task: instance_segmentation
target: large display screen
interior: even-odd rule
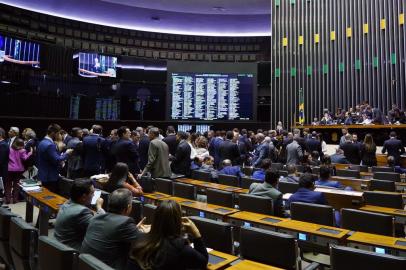
[[[85,53],[81,52],[79,55],[79,66],[78,71],[80,76],[87,77],[116,77],[117,57],[108,56],[95,53]]]
[[[168,68],[169,118],[171,120],[241,120],[255,120],[255,107],[254,102],[256,98],[256,87],[257,83],[256,74],[256,65],[251,64],[227,63],[168,63]]]
[[[26,41],[21,40],[0,35],[0,63],[4,61],[17,64],[28,65],[38,68],[40,67],[40,45],[37,43]]]

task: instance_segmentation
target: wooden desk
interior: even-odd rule
[[[242,226],[247,225],[264,229],[270,229],[275,231],[280,225],[283,222],[287,221],[288,219],[272,216],[245,211],[242,211],[235,213],[228,216],[227,219],[229,222],[233,224],[241,227]]]
[[[353,208],[357,209],[362,206],[363,202],[363,200],[362,196],[363,192],[355,191],[351,191],[335,189],[331,189],[327,188],[318,187],[314,190],[316,191],[324,193],[324,194],[329,205],[331,205],[334,209],[338,210],[342,208]]]
[[[195,186],[203,190],[207,188],[218,189],[218,190],[227,191],[235,193],[248,193],[248,189],[243,189],[239,187],[236,187],[225,185],[209,182],[203,181],[187,178],[183,178],[175,180],[182,183],[190,184]]]
[[[376,248],[384,249],[385,254],[390,254],[392,255],[406,257],[406,238],[398,238],[387,236],[366,233],[360,232],[354,232],[351,236],[347,238],[348,246],[370,251],[377,252]]]
[[[33,222],[33,208],[34,206],[38,207],[40,211],[39,214],[39,231],[40,235],[48,235],[49,218],[53,214],[57,214],[61,205],[65,203],[67,199],[59,195],[54,193],[43,187],[39,191],[35,191],[25,192],[26,196],[26,219],[25,217],[26,222]]]
[[[361,206],[360,210],[378,213],[384,214],[391,215],[395,217],[395,222],[397,223],[406,224],[406,210],[402,209],[391,208],[376,206],[370,205],[366,205],[362,207]]]
[[[281,268],[279,268],[263,264],[255,262],[248,260],[243,260],[230,267],[226,268],[228,270],[281,270]]]
[[[225,207],[217,205],[209,204],[192,200],[187,199],[178,197],[170,197],[166,198],[159,199],[159,201],[166,200],[173,200],[177,202],[181,205],[184,210],[185,208],[188,215],[201,216],[202,212],[204,213],[204,217],[213,219],[218,220],[225,220],[226,216],[239,212],[239,210],[232,208]]]
[[[225,253],[213,250],[207,253],[209,253],[209,262],[207,268],[209,270],[216,270],[221,269],[233,262],[239,259],[237,258],[239,257]],[[213,259],[214,256],[219,257],[224,260],[220,262],[215,264],[210,263],[211,259]]]
[[[332,180],[340,182],[343,186],[348,186],[352,188],[352,189],[356,191],[360,191],[369,190],[370,184],[370,180],[362,179],[353,179],[342,177],[336,176],[332,176],[331,179]]]
[[[142,201],[146,204],[156,204],[156,202],[160,199],[168,198],[172,196],[172,195],[167,194],[158,192],[155,192],[151,193],[145,193],[140,197],[144,197],[145,198],[140,200]]]

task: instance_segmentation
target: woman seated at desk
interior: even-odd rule
[[[133,196],[139,196],[143,194],[142,188],[131,173],[129,171],[127,164],[119,162],[115,166],[112,171],[107,182],[103,185],[103,189],[109,192],[112,192],[117,189],[121,188],[125,188],[131,191]]]

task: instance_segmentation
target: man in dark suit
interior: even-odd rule
[[[361,161],[360,154],[360,150],[358,146],[352,142],[352,135],[350,134],[346,134],[345,137],[345,143],[339,147],[344,151],[344,155],[347,160],[352,164],[354,164],[359,165]]]
[[[130,140],[131,132],[128,127],[122,126],[117,131],[119,139],[113,147],[112,152],[114,154],[116,162],[121,162],[127,164],[130,172],[134,175],[138,175],[141,171],[139,165],[139,156],[136,145]]]
[[[127,189],[121,188],[116,190],[110,195],[108,205],[109,212],[104,214],[97,215],[90,220],[81,248],[81,253],[86,253],[92,255],[115,269],[125,269],[131,243],[136,239],[140,232],[145,232],[149,229],[143,225],[142,226],[143,220],[137,226],[133,219],[129,217],[132,210],[132,193]]]
[[[59,174],[58,170],[61,162],[66,160],[73,151],[73,149],[68,149],[66,153],[62,154],[57,150],[57,146],[54,142],[56,138],[60,136],[59,133],[61,129],[60,125],[55,124],[51,124],[47,130],[47,134],[44,138],[39,144],[37,148],[38,179],[41,181],[43,186],[47,188],[53,192],[58,192],[58,186]]]
[[[244,177],[244,175],[241,171],[241,170],[240,166],[232,166],[232,162],[230,160],[226,159],[222,161],[222,168],[218,173],[220,174],[236,176],[240,179],[243,177]]]
[[[175,156],[177,151],[178,143],[175,130],[173,126],[168,126],[166,134],[168,135],[162,140],[168,145],[169,151],[169,153],[173,156]]]
[[[393,156],[395,165],[399,165],[400,163],[400,155],[404,154],[405,150],[402,144],[402,141],[396,138],[396,134],[393,130],[390,134],[390,139],[389,139],[385,141],[382,150],[383,155],[386,151],[388,152],[388,156]]]
[[[7,180],[6,179],[8,171],[9,151],[9,146],[6,140],[5,141],[6,134],[4,129],[0,127],[0,177],[2,178],[3,182]]]
[[[148,163],[148,152],[150,141],[150,140],[148,136],[148,128],[145,134],[143,128],[139,127],[136,130],[140,132],[141,139],[140,139],[138,148],[139,156],[139,166],[142,171]]]
[[[190,157],[191,153],[191,148],[187,141],[188,137],[187,133],[182,131],[178,131],[176,138],[179,143],[174,157],[173,155],[171,158],[172,163],[171,164],[171,169],[173,173],[178,174],[189,176],[190,176],[190,169],[191,161]]]
[[[258,133],[256,136],[256,140],[258,144],[255,149],[253,158],[252,159],[252,166],[257,167],[261,165],[262,161],[263,160],[268,158],[269,156],[269,145],[265,139],[265,137],[262,133]]]
[[[311,152],[316,151],[318,152],[320,157],[324,156],[323,155],[321,143],[317,138],[317,133],[314,131],[313,131],[310,138],[306,139],[305,143],[306,149],[306,151],[309,153],[313,153]]]
[[[240,152],[238,147],[236,143],[232,141],[234,139],[234,135],[233,131],[228,131],[226,134],[226,140],[221,143],[219,150],[220,158],[220,162],[221,162],[226,159],[227,159],[231,160],[233,165],[239,165],[240,163]]]
[[[83,138],[83,148],[84,166],[83,164],[84,170],[84,175],[88,177],[92,176],[97,174],[104,173],[105,166],[106,146],[107,148],[106,140],[102,136],[102,127],[99,125],[94,125],[92,128],[92,133],[87,136]]]
[[[75,181],[70,191],[70,199],[60,207],[55,223],[54,237],[60,242],[80,251],[83,240],[88,226],[91,219],[94,215],[91,209],[89,208],[95,191],[92,181],[89,179],[80,179]],[[102,209],[103,199],[99,198],[96,202],[96,214],[103,214],[106,212]]]
[[[304,173],[306,174],[302,174],[299,180],[299,189],[293,194],[292,194],[288,200],[287,204],[288,208],[292,202],[298,202],[311,203],[316,204],[327,205],[327,202],[325,198],[323,193],[314,191],[315,187],[314,181],[314,177],[310,174],[308,173]]]
[[[212,139],[212,142],[210,143],[209,152],[213,152],[214,154],[214,165],[216,168],[220,167],[220,159],[221,161],[220,154],[220,147],[224,140],[225,135],[226,135],[225,131],[217,131],[216,133],[216,137]]]

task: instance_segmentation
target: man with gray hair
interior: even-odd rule
[[[269,144],[265,139],[265,138],[264,134],[260,133],[259,132],[256,136],[256,140],[258,144],[254,152],[254,155],[252,161],[252,165],[255,167],[259,166],[262,162],[264,159],[268,158],[269,154]]]
[[[161,177],[166,178],[170,178],[171,172],[169,164],[169,149],[166,143],[159,139],[159,132],[158,128],[152,127],[149,131],[148,135],[150,142],[148,150],[148,161],[146,165],[141,174],[138,175],[139,178],[146,174],[148,172],[150,172],[153,178]]]
[[[287,162],[288,166],[290,164],[296,165],[294,164],[299,164],[302,159],[303,155],[303,151],[301,147],[298,142],[298,138],[296,136],[293,140],[293,142],[287,145],[286,149],[287,155]]]
[[[10,127],[10,129],[8,133],[9,138],[8,141],[9,147],[11,147],[14,141],[19,135],[19,128],[17,127]]]
[[[137,226],[133,219],[129,216],[132,210],[132,194],[128,189],[122,188],[116,190],[109,195],[108,209],[108,213],[96,215],[90,221],[81,248],[81,253],[85,253],[90,254],[107,264],[115,269],[125,269],[131,242],[136,239],[140,232],[147,232],[150,228],[143,224],[145,217]]]

